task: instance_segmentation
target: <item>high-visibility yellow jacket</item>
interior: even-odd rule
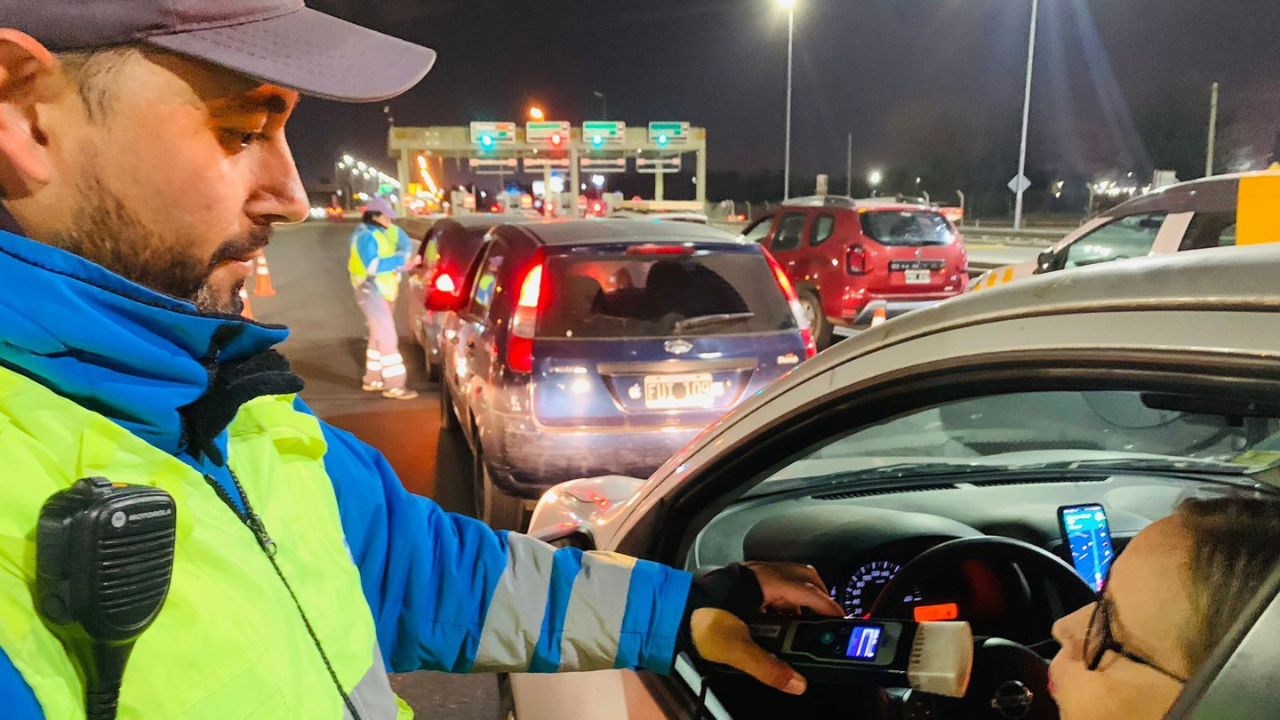
[[[7,720],[78,720],[84,717],[82,675],[33,607],[36,520],[47,497],[87,475],[164,488],[177,502],[177,540],[172,589],[157,619],[136,644],[124,677],[120,718],[141,718],[358,718],[388,720],[409,715],[391,691],[383,669],[537,671],[618,668],[669,670],[689,587],[688,574],[618,555],[554,548],[526,536],[490,530],[476,520],[448,514],[427,499],[408,494],[378,452],[314,418],[292,395],[299,383],[269,348],[285,338],[286,330],[221,315],[201,315],[189,304],[139,287],[63,251],[0,231],[0,459],[0,715]],[[251,512],[261,519],[261,532],[246,520]]]

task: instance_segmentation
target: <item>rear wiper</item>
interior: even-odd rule
[[[673,331],[678,333],[690,329],[724,323],[748,320],[754,318],[755,314],[751,312],[731,313],[706,315],[677,321],[673,326]]]

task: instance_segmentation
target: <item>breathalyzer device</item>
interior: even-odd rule
[[[854,674],[864,677],[871,674],[884,687],[909,687],[923,692],[950,697],[963,697],[967,689],[973,665],[974,641],[968,622],[937,622],[919,623],[882,620],[799,617],[767,617],[750,624],[752,637],[759,644],[804,674],[834,680]]]

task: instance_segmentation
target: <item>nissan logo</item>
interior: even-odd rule
[[[684,340],[678,339],[667,341],[664,346],[665,350],[671,354],[682,355],[690,352],[693,348],[692,344]]]
[[[1011,680],[1003,683],[995,690],[991,700],[991,706],[1002,716],[1011,720],[1019,720],[1025,717],[1030,712],[1034,699],[1034,695],[1030,689],[1020,682]]]

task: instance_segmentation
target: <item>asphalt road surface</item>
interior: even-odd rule
[[[355,224],[311,220],[301,225],[280,228],[266,252],[275,296],[250,298],[251,307],[258,321],[287,325],[292,333],[281,349],[306,384],[301,397],[324,419],[382,450],[409,491],[433,498],[446,510],[472,514],[470,455],[459,435],[440,433],[438,395],[435,385],[426,381],[422,352],[408,329],[404,300],[396,305],[402,352],[409,367],[409,387],[422,393],[416,400],[386,400],[376,393],[362,393],[360,386],[366,340],[363,318],[356,305],[347,275],[348,239]],[[472,676],[421,672],[391,676],[394,688],[422,718],[491,720],[499,713],[494,675]]]

